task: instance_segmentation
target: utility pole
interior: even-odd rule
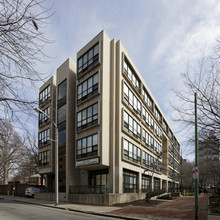
[[[195,220],[198,220],[199,219],[198,212],[198,196],[199,192],[198,181],[198,139],[197,122],[197,93],[195,93],[195,167],[197,174],[195,180]]]

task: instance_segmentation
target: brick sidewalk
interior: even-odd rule
[[[182,219],[193,220],[195,215],[195,199],[192,195],[187,197],[181,197],[175,200],[161,204],[155,207],[135,206],[128,206],[121,209],[115,210],[111,213],[117,214],[121,216],[126,216],[138,218],[159,219],[157,220],[164,219]],[[200,195],[199,196],[199,219],[202,220],[207,220],[208,218],[208,197],[211,195],[202,194]]]

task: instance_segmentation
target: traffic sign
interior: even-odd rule
[[[193,179],[198,179],[198,167],[194,167],[193,170]]]

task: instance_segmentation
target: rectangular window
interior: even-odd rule
[[[153,111],[153,102],[150,96],[146,90],[144,88],[143,90],[143,98],[148,107]]]
[[[138,174],[134,172],[128,170],[124,170],[123,173],[123,193],[133,193],[137,192],[138,182]]]
[[[143,162],[144,166],[149,168],[150,164],[150,155],[144,151],[143,152]]]
[[[66,97],[67,91],[67,80],[66,79],[58,85],[58,100],[60,100]]]
[[[126,60],[124,63],[124,72],[127,76],[129,80],[137,90],[140,94],[140,80],[134,70],[132,70],[132,67],[131,67]]]
[[[142,193],[147,191],[146,190],[146,189],[150,189],[151,187],[151,178],[148,176],[144,176],[143,174],[142,179]]]
[[[58,125],[66,121],[66,104],[62,106],[63,107],[58,108],[58,116],[57,123]]]
[[[150,135],[144,128],[143,130],[143,142],[148,148],[150,145],[150,140],[149,135]]]
[[[162,153],[162,148],[161,144],[159,144],[156,140],[155,143],[155,150],[158,155],[161,155]]]
[[[155,132],[158,137],[162,140],[162,131],[160,127],[159,127],[157,123],[154,123],[155,127]]]
[[[135,145],[125,139],[124,140],[124,158],[125,158],[132,161],[132,162],[139,163],[141,162],[141,152],[140,148],[139,148]]]
[[[79,138],[76,142],[77,147],[76,150],[77,159],[88,157],[96,155],[98,155],[98,134],[93,134],[95,135],[88,136],[84,138],[80,139]]]
[[[140,140],[141,138],[141,127],[139,123],[137,123],[137,121],[132,118],[125,110],[124,113],[124,126],[127,130],[128,129],[129,132],[133,134],[133,136]]]
[[[155,115],[157,119],[161,124],[162,122],[162,116],[158,109],[156,107],[155,109]]]
[[[143,119],[148,126],[153,130],[154,128],[154,121],[152,117],[148,111],[149,110],[146,110],[143,106],[142,110],[143,108]]]
[[[154,190],[160,190],[160,180],[155,178],[154,179]]]
[[[82,74],[84,72],[89,68],[98,62],[99,58],[99,44],[97,44],[93,47],[78,59],[77,66],[77,71],[78,75]]]
[[[80,84],[78,85],[77,90],[77,101],[78,103],[84,100],[92,95],[97,93],[98,92],[98,88],[99,76],[97,72],[96,74],[95,74]]]
[[[134,110],[136,114],[141,115],[141,104],[139,100],[129,88],[125,82],[124,84],[124,98],[133,109]]]
[[[50,153],[50,151],[48,150],[46,151],[40,152],[38,155],[39,161],[39,165],[40,167],[44,166],[48,166],[50,161],[49,159]]]
[[[42,110],[42,112],[39,112],[39,125],[41,125],[47,122],[48,122],[48,121],[50,118],[50,107],[45,108],[47,109]]]
[[[39,98],[39,102],[40,104],[47,100],[49,97],[50,99],[50,85],[49,85],[41,92],[40,93]]]
[[[39,147],[44,145],[48,143],[50,139],[50,129],[49,128],[39,133],[38,143]]]
[[[98,103],[96,103],[86,108],[81,111],[77,113],[77,130],[80,130],[88,127],[92,125],[94,125],[98,123]]]
[[[168,133],[168,127],[167,123],[163,120],[163,121],[162,125],[164,130]]]

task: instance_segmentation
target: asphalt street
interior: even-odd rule
[[[108,220],[115,220],[115,218],[113,218],[105,216],[101,216],[92,214],[88,214],[84,213],[65,210],[47,207],[37,205],[18,202],[7,200],[0,200],[0,219],[3,220],[40,220],[38,219],[45,220],[59,220],[63,219],[68,220],[99,220],[103,219]]]

